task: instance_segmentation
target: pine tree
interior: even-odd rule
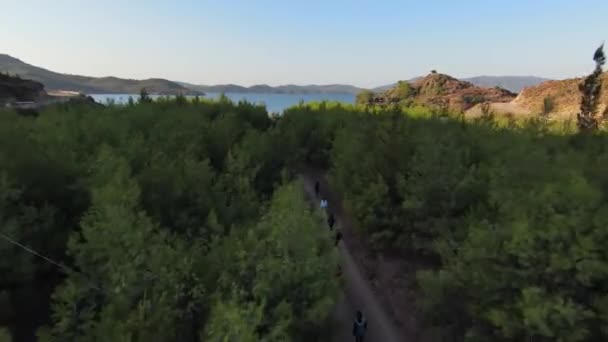
[[[601,83],[602,66],[605,64],[606,59],[603,50],[603,43],[595,52],[593,58],[596,64],[594,72],[587,77],[583,83],[579,85],[579,89],[582,94],[582,98],[580,108],[580,113],[577,114],[577,124],[581,132],[587,132],[596,130],[598,128],[600,118],[598,118],[597,114],[600,98],[602,84]]]
[[[140,90],[139,104],[140,103],[149,103],[152,101],[145,87]]]

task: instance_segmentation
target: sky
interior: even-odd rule
[[[580,76],[593,69],[592,54],[601,42],[608,39],[608,0],[419,0],[415,1],[403,0],[200,0],[196,1],[118,0],[0,0],[0,52],[53,71],[90,76],[113,76],[139,79],[156,77],[199,84],[336,84],[350,84],[362,87],[372,87],[427,74],[432,69],[457,77],[485,75],[532,75],[558,79]]]

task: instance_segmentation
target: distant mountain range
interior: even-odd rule
[[[493,87],[497,86],[508,90],[517,93],[521,92],[524,88],[538,85],[539,84],[550,80],[550,79],[533,76],[476,76],[478,77],[464,78],[461,80],[466,81],[480,87]]]
[[[345,93],[356,94],[366,89],[354,86],[341,84],[325,85],[307,85],[303,86],[295,85],[283,85],[274,87],[267,85],[255,85],[250,87],[246,87],[233,84],[208,86],[204,85],[197,85],[181,82],[178,83],[188,88],[204,92],[227,93],[293,93],[297,94],[316,93]],[[461,78],[460,80],[469,82],[479,87],[483,87],[492,88],[497,86],[508,90],[512,92],[519,93],[523,88],[537,85],[550,79],[533,76],[478,76],[469,78]],[[370,89],[375,92],[383,92],[394,87],[396,83]],[[423,77],[417,77],[408,80],[408,82],[416,82]]]
[[[296,94],[329,93],[335,93],[344,94],[346,93],[355,94],[365,89],[354,86],[338,84],[324,85],[292,85],[294,84],[275,86],[263,85],[255,85],[248,87],[233,84],[219,85],[198,85],[182,82],[177,82],[180,84],[191,89],[204,92],[215,93],[273,93]]]
[[[478,77],[462,78],[458,80],[469,82],[479,87],[493,88],[497,86],[508,90],[515,93],[521,92],[526,87],[535,86],[546,81],[549,81],[550,79],[533,76],[476,76]],[[383,92],[395,87],[396,83],[385,85],[371,89],[376,92]],[[422,79],[422,77],[416,77],[407,81],[411,83]]]
[[[46,89],[51,91],[56,90],[76,91],[88,94],[117,94],[121,93],[128,94],[138,94],[142,88],[146,88],[149,93],[168,95],[181,93],[187,95],[192,95],[206,93],[275,93],[298,94],[323,93],[343,93],[355,94],[365,89],[354,86],[341,84],[321,85],[295,85],[291,84],[278,86],[258,85],[247,87],[233,84],[217,85],[199,85],[156,78],[141,80],[125,79],[114,77],[92,77],[57,73],[46,69],[31,65],[11,56],[4,54],[0,54],[0,72],[6,72],[19,75],[23,78],[29,79],[43,83]],[[534,86],[549,79],[532,76],[480,76],[460,79],[482,87],[493,87],[498,86],[517,93],[525,87]],[[377,92],[382,92],[393,88],[395,84],[370,89]],[[413,82],[421,78],[415,78],[408,81]]]
[[[168,95],[181,93],[187,95],[196,95],[198,92],[171,81],[157,78],[142,80],[123,79],[115,77],[103,77],[99,78],[93,77],[64,74],[58,73],[28,64],[16,58],[4,54],[0,54],[0,72],[7,72],[14,75],[16,74],[23,78],[41,82],[47,90],[62,90],[75,91],[88,94],[120,93],[131,94],[138,94],[142,88],[146,88],[149,93]]]

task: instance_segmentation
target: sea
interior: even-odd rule
[[[273,113],[282,113],[285,109],[296,105],[301,101],[305,103],[325,101],[336,101],[349,104],[355,104],[355,94],[339,93],[333,94],[288,94],[266,93],[224,93],[228,98],[235,102],[243,100],[252,103],[265,105],[268,112]],[[104,104],[111,102],[118,104],[126,104],[130,96],[136,101],[140,94],[89,94],[97,102]],[[220,97],[221,93],[206,93],[205,95],[200,98],[217,99]],[[150,95],[153,99],[160,96]]]

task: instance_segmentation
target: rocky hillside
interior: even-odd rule
[[[550,79],[533,76],[475,76],[477,77],[462,78],[458,78],[462,81],[468,82],[478,87],[492,88],[497,87],[503,88],[515,93],[519,93],[523,88],[537,85]],[[396,83],[388,85],[385,85],[371,89],[372,91],[379,92],[383,92],[396,86]],[[407,81],[411,83],[421,79],[422,77],[416,77]]]
[[[414,104],[447,107],[452,110],[464,111],[479,103],[490,102],[511,102],[517,95],[503,88],[486,88],[478,87],[471,83],[457,79],[448,75],[434,72],[411,83],[401,82],[391,89],[383,93],[381,97],[385,98],[388,102],[410,102]]]
[[[22,102],[34,101],[46,95],[43,84],[34,81],[22,79],[20,77],[10,76],[6,74],[0,73],[0,103],[12,102],[15,101]]]
[[[533,113],[542,113],[545,105],[546,99],[551,102],[553,108],[549,108],[548,115],[556,117],[575,117],[579,110],[582,97],[578,87],[583,82],[584,78],[576,78],[557,81],[548,81],[536,86],[525,88],[516,98],[513,103]],[[608,72],[604,72],[602,76],[602,90],[599,110],[602,112],[608,103]]]

